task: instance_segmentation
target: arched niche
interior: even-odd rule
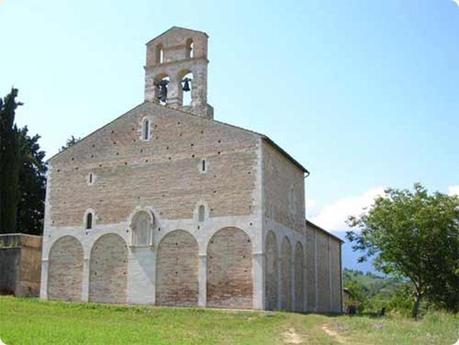
[[[241,229],[234,227],[227,227],[216,232],[209,241],[207,249],[207,305],[213,307],[236,308],[253,308],[253,303],[252,256],[252,244],[248,235]]]
[[[273,231],[269,231],[266,237],[265,250],[265,297],[266,309],[271,310],[277,309],[278,299],[278,257],[277,242],[276,237]]]
[[[127,258],[128,250],[125,241],[117,234],[110,233],[103,235],[95,241],[91,249],[90,262],[89,291],[89,301],[104,303],[126,303],[127,299],[127,275],[128,265]]]
[[[80,301],[82,297],[83,268],[84,256],[83,248],[79,240],[72,236],[64,236],[55,241],[49,252],[48,259],[48,276],[47,291],[48,299],[53,300]]]
[[[198,244],[195,238],[189,232],[181,230],[176,230],[165,235],[158,246],[156,264],[156,304],[170,306],[197,306],[199,291],[198,278],[199,263],[198,254]]]

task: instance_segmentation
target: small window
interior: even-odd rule
[[[160,64],[162,64],[164,61],[164,53],[163,46],[161,44],[156,47],[156,62]]]
[[[94,173],[93,174],[92,172],[88,174],[87,177],[87,184],[89,185],[93,185],[95,181],[96,177]]]
[[[200,205],[198,211],[198,219],[201,223],[202,222],[205,220],[205,207],[204,205]]]
[[[139,211],[134,216],[131,224],[132,234],[131,242],[133,246],[150,246],[152,239],[152,216],[145,211]]]
[[[206,173],[208,168],[208,165],[206,159],[202,159],[200,163],[200,164],[199,168],[201,173]]]
[[[186,43],[186,58],[193,58],[194,56],[194,45],[192,39],[188,39]]]
[[[147,119],[145,119],[143,123],[142,133],[143,137],[143,140],[149,140],[150,138],[150,121]]]
[[[92,229],[93,223],[93,215],[91,212],[86,215],[86,229],[88,230]]]

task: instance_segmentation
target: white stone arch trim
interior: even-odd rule
[[[85,259],[91,260],[91,257],[93,253],[93,249],[99,240],[105,236],[110,235],[114,235],[118,237],[126,246],[129,249],[129,248],[128,243],[127,243],[125,238],[119,234],[115,232],[104,232],[93,238],[93,239],[89,245],[88,248],[88,252],[87,257],[85,254]],[[129,257],[129,250],[128,251],[127,253]]]
[[[83,250],[83,254],[85,254],[85,250],[84,245],[80,239],[78,237],[71,234],[61,234],[63,235],[52,239],[51,242],[48,242],[48,248],[46,252],[44,250],[44,254],[42,260],[43,261],[49,261],[49,255],[52,249],[56,243],[66,237],[71,237],[71,238],[76,240],[79,244]]]
[[[200,243],[203,245],[202,250],[202,252],[200,247],[200,253],[207,255],[208,246],[213,237],[220,231],[225,229],[228,228],[234,228],[240,230],[246,234],[250,240],[251,244],[251,250],[252,254],[256,254],[255,237],[256,236],[252,233],[247,231],[239,226],[230,224],[231,225],[227,225],[219,227],[213,231],[208,233],[205,243]]]
[[[190,235],[191,235],[198,245],[198,249],[199,247],[199,242],[195,235],[191,232],[183,228],[177,228],[170,231],[168,231],[162,234],[162,235],[158,240],[157,248],[159,248],[160,245],[163,240],[169,235],[178,231],[185,232]],[[157,253],[157,250],[156,251]]]
[[[158,219],[156,216],[157,212],[155,211],[153,207],[147,206],[143,207],[138,205],[129,215],[127,221],[129,234],[128,239],[128,246],[133,248],[133,238],[134,232],[133,223],[136,216],[142,212],[146,214],[150,217],[150,230],[149,247],[154,246],[154,231],[158,226]]]

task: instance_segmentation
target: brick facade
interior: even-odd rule
[[[198,243],[190,233],[180,230],[170,232],[164,237],[159,245],[157,256],[156,283],[156,304],[160,305],[179,306],[197,306],[199,293],[198,278],[199,261],[198,256]]]
[[[48,298],[55,300],[77,301],[81,300],[82,294],[83,268],[83,248],[79,241],[74,237],[70,236],[64,236],[57,240],[54,244],[50,251],[49,256]]]
[[[89,135],[78,143],[50,159],[47,191],[41,297],[113,303],[150,304],[184,306],[296,310],[303,311],[313,306],[310,297],[317,294],[316,275],[333,277],[325,282],[333,299],[325,308],[329,311],[334,307],[340,294],[338,285],[341,281],[339,255],[330,255],[328,250],[336,250],[335,246],[319,247],[312,260],[308,229],[305,224],[304,177],[307,170],[264,135],[213,120],[212,108],[207,104],[207,34],[174,27],[147,44],[145,102]],[[193,72],[192,101],[190,107],[182,104],[181,78],[185,72]],[[158,104],[156,81],[166,76],[170,77],[167,104]],[[70,261],[64,254],[60,241],[69,236],[73,238],[73,249],[66,251],[76,253]],[[148,216],[142,226],[135,225],[139,211]],[[89,229],[85,220],[89,213],[93,217],[92,225]],[[76,283],[65,293],[67,278]],[[193,43],[194,54],[188,56],[190,39]],[[316,269],[323,256],[329,259],[321,267]],[[133,233],[142,227],[142,234]],[[311,264],[315,265],[313,279]]]
[[[266,240],[265,253],[265,289],[266,291],[265,296],[266,309],[271,310],[277,309],[278,303],[278,256],[277,243],[275,235],[271,230],[267,236]]]
[[[115,234],[106,234],[98,239],[94,244],[91,251],[89,279],[89,300],[93,302],[110,303],[127,303],[127,247],[125,241],[119,236]]]
[[[253,292],[252,273],[252,244],[248,235],[243,230],[232,227],[219,230],[209,241],[207,253],[207,305],[213,307],[238,308],[251,308]]]

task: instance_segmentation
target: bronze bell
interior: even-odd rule
[[[183,91],[187,92],[191,90],[189,83],[191,82],[191,79],[189,78],[185,78],[181,81],[184,83],[182,89]]]

